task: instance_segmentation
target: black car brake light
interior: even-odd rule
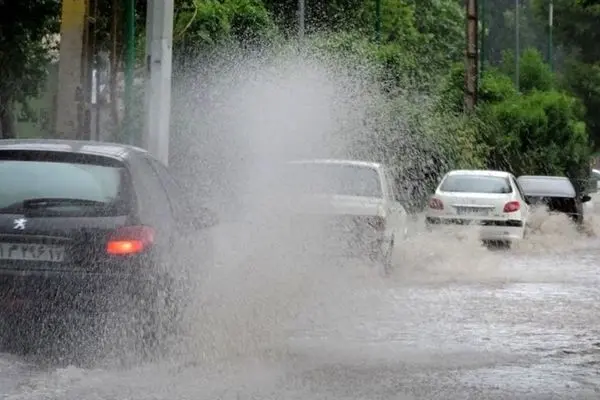
[[[106,252],[111,255],[116,255],[120,256],[138,254],[143,252],[153,245],[155,237],[155,230],[148,226],[124,226],[126,227],[121,227],[110,233],[106,245]]]

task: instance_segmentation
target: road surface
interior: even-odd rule
[[[429,234],[416,235],[397,255],[397,266],[393,276],[383,279],[373,269],[358,262],[305,263],[273,256],[267,239],[258,247],[252,234],[242,235],[239,230],[222,235],[224,243],[237,242],[237,252],[221,243],[220,249],[229,255],[205,287],[190,334],[182,339],[170,359],[141,365],[120,363],[109,357],[84,365],[36,356],[0,355],[0,393],[6,399],[75,399],[79,400],[120,399],[211,399],[364,399],[600,399],[600,239],[575,234],[559,220],[530,238],[529,242],[507,252],[489,252],[469,237],[458,239],[453,235]]]

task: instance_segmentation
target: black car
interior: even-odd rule
[[[177,284],[186,277],[173,269],[171,247],[202,230],[216,224],[216,216],[205,208],[193,207],[166,167],[144,150],[126,145],[83,141],[49,140],[1,140],[0,145],[0,311],[3,317],[22,317],[31,313],[62,312],[66,306],[86,311],[134,312],[144,333],[143,338],[155,340],[164,322],[171,323],[170,318],[175,311],[164,309]]]
[[[589,195],[578,195],[572,183],[568,178],[559,176],[520,176],[517,180],[523,191],[527,201],[533,206],[540,205],[547,207],[548,211],[562,213],[569,215],[574,222],[581,226],[584,219],[583,204],[591,199]]]

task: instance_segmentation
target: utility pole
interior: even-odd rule
[[[477,102],[478,82],[478,31],[478,0],[465,0],[466,14],[467,19],[466,24],[466,37],[467,39],[465,56],[465,73],[464,96],[464,109],[468,112],[473,111]]]
[[[59,64],[58,71],[58,90],[56,100],[55,134],[57,138],[72,139],[78,139],[82,138],[85,111],[84,98],[84,85],[85,70],[87,66],[86,53],[86,42],[88,0],[62,0]]]
[[[80,100],[78,105],[79,109],[80,127],[79,131],[80,139],[88,140],[92,139],[91,123],[92,117],[92,85],[94,65],[94,61],[96,50],[95,46],[96,32],[96,16],[93,7],[95,0],[88,0],[86,7],[83,44],[82,65],[82,87]]]
[[[300,39],[303,39],[305,34],[305,0],[298,0],[298,35]]]
[[[376,34],[376,39],[377,43],[380,43],[381,39],[381,26],[382,18],[381,11],[382,13],[381,6],[381,0],[375,0],[376,2],[376,24],[375,28]]]
[[[166,165],[168,164],[169,150],[171,97],[172,55],[173,20],[174,16],[174,0],[148,0],[146,28],[146,59],[147,67],[144,133],[142,144],[149,152]]]
[[[515,86],[518,93],[520,90],[520,0],[515,0]]]
[[[485,6],[486,4],[486,0],[480,0],[479,18],[481,19],[480,46],[479,53],[480,51],[479,68],[479,80],[481,80],[484,72],[485,65],[486,59],[485,61],[486,38],[487,37],[486,12]]]
[[[552,71],[554,70],[553,49],[553,0],[550,0],[549,4],[548,25],[548,62],[550,67]]]
[[[132,113],[133,99],[134,67],[135,69],[135,0],[125,0],[125,52],[124,67],[125,85],[124,100],[125,110],[124,117],[125,135],[123,135],[130,144],[138,144],[133,131],[133,117]]]

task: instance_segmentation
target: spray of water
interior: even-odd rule
[[[308,257],[297,258],[291,250],[297,237],[290,233],[285,219],[274,218],[274,211],[281,207],[277,198],[268,196],[269,184],[277,174],[282,162],[300,158],[338,157],[350,154],[354,144],[352,135],[361,132],[374,100],[366,79],[347,79],[351,71],[345,66],[293,51],[265,57],[239,59],[225,70],[184,77],[178,110],[181,120],[191,122],[181,128],[185,133],[179,138],[181,147],[175,164],[188,181],[203,182],[194,189],[201,192],[208,181],[211,205],[220,211],[224,223],[215,232],[218,245],[218,261],[215,269],[203,277],[196,300],[199,307],[188,318],[192,323],[188,345],[200,357],[224,357],[254,354],[259,350],[281,348],[290,325],[299,314],[341,290],[348,292],[352,285],[344,279],[337,262]],[[213,167],[207,171],[191,170],[183,161],[200,159]],[[250,201],[260,197],[260,205]]]
[[[414,284],[445,284],[459,282],[502,282],[527,279],[527,272],[519,269],[519,257],[571,250],[582,237],[560,216],[534,215],[535,230],[527,241],[508,252],[491,252],[480,245],[475,231],[424,232],[422,218],[414,222],[412,237],[396,250],[394,272],[386,279],[361,262],[295,256],[287,250],[294,247],[294,235],[280,235],[287,222],[281,220],[278,225],[268,218],[268,210],[278,206],[263,195],[260,211],[245,201],[263,190],[280,162],[300,158],[360,156],[378,161],[401,150],[390,148],[389,143],[408,143],[415,138],[404,137],[400,117],[394,126],[376,126],[383,95],[374,84],[369,66],[358,66],[293,50],[245,57],[232,56],[206,62],[178,77],[174,89],[172,166],[198,200],[199,205],[207,205],[219,212],[221,223],[212,233],[215,246],[215,263],[206,269],[201,261],[206,255],[196,250],[193,237],[187,247],[174,250],[174,261],[190,266],[193,292],[184,316],[182,334],[176,337],[171,357],[179,365],[203,365],[205,373],[242,359],[285,356],[288,334],[301,326],[309,329],[335,315],[351,316],[363,292]],[[106,387],[122,388],[126,384],[117,375],[104,371],[80,373],[62,369],[32,384],[32,388],[13,398],[40,398],[49,394],[64,393],[65,385],[72,386],[71,393],[83,393],[92,385],[97,392]],[[155,390],[167,390],[158,377],[162,372],[171,374],[170,367],[162,364],[149,372],[142,368],[122,376],[129,384],[139,376],[154,375],[157,379]],[[402,157],[418,164],[419,156],[410,152],[407,147],[402,148]],[[411,114],[422,107],[408,99],[400,100]],[[210,393],[208,378],[201,388],[188,388],[195,393]]]
[[[414,222],[413,235],[407,243],[400,244],[395,256],[396,267],[392,276],[383,281],[376,271],[360,263],[295,257],[287,251],[294,246],[294,235],[282,235],[282,230],[295,229],[284,219],[273,221],[274,210],[278,208],[277,199],[262,194],[260,210],[243,200],[270,189],[266,183],[276,174],[280,162],[300,158],[357,156],[374,161],[402,158],[418,165],[420,153],[411,153],[410,146],[391,149],[390,144],[409,144],[413,139],[402,126],[402,118],[394,118],[394,126],[377,126],[382,121],[392,121],[386,114],[384,96],[372,80],[373,71],[368,67],[294,51],[252,58],[240,58],[222,69],[205,68],[202,73],[184,77],[182,88],[177,92],[179,120],[188,122],[179,139],[179,168],[189,181],[195,180],[212,189],[206,191],[227,222],[216,233],[221,263],[199,287],[197,313],[188,319],[194,323],[186,346],[193,346],[195,355],[224,357],[256,354],[258,350],[283,348],[287,332],[299,315],[327,309],[340,313],[340,298],[349,300],[362,290],[424,282],[496,281],[509,282],[527,278],[527,273],[516,268],[503,268],[508,259],[571,250],[582,235],[560,216],[550,216],[541,211],[535,213],[532,223],[534,228],[528,241],[517,245],[509,252],[492,252],[482,246],[474,229],[432,233],[424,232],[422,219]],[[408,116],[427,109],[410,95],[394,102],[403,105]],[[186,159],[212,166],[208,172],[188,167]]]

